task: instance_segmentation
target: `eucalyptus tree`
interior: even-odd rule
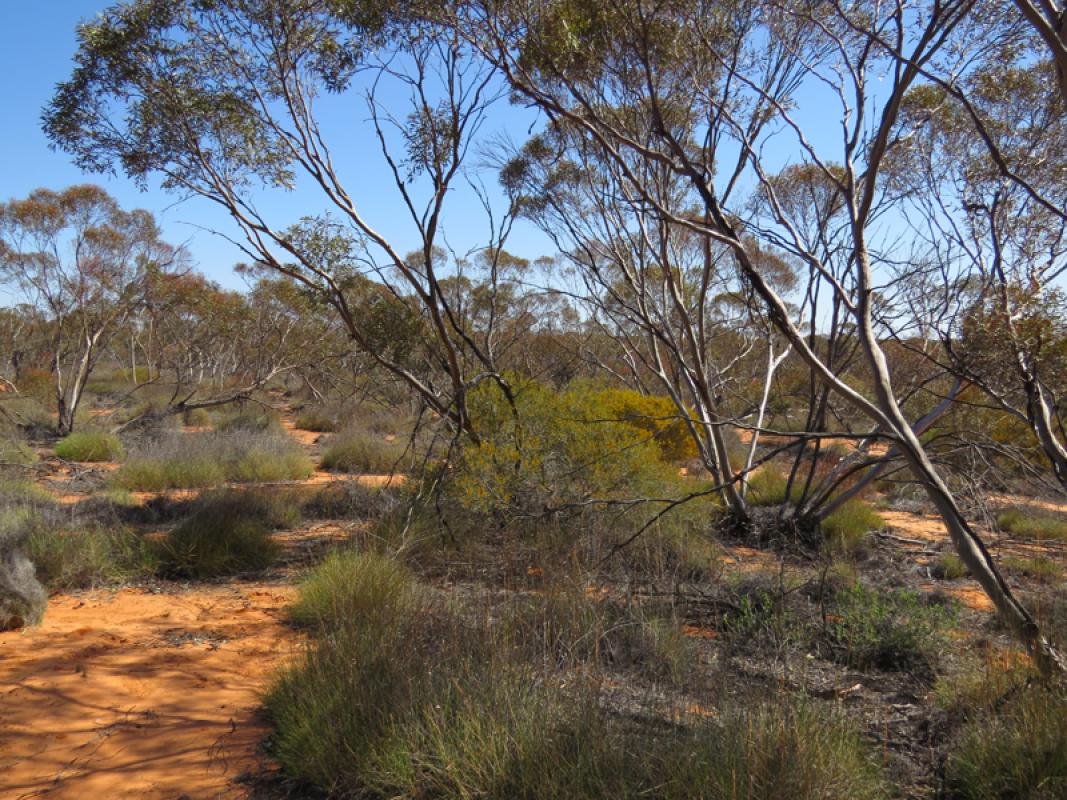
[[[200,196],[220,206],[241,232],[241,246],[254,264],[298,281],[330,304],[353,343],[416,392],[433,411],[474,436],[465,398],[470,385],[489,378],[507,386],[497,369],[491,346],[472,337],[459,321],[441,281],[456,267],[443,233],[448,201],[468,177],[463,166],[501,89],[491,70],[455,32],[430,22],[418,4],[342,2],[334,0],[132,0],[115,6],[78,29],[79,49],[71,78],[59,86],[43,117],[47,135],[82,167],[100,172],[118,168],[142,183],[154,177],[176,192]],[[389,349],[352,304],[370,279],[419,317],[427,338],[429,370],[417,369]],[[408,225],[406,235],[392,239],[381,231],[388,220],[375,200],[357,202],[367,163],[383,168],[388,178],[375,192],[392,192]],[[288,192],[298,186],[314,194],[322,210],[293,221],[264,211],[263,194]],[[511,225],[508,209],[494,210],[474,180],[472,184],[485,209],[485,244],[500,251]],[[379,152],[347,152],[359,115],[365,115],[380,147]],[[344,107],[345,122],[324,123],[322,106]],[[357,163],[346,172],[339,164],[348,159]],[[402,240],[416,245],[410,256]]]
[[[1067,375],[1067,335],[1062,279],[1067,265],[1067,110],[1047,63],[1030,61],[1031,47],[1018,47],[1015,58],[999,55],[948,88],[937,84],[912,91],[905,100],[895,151],[894,183],[908,196],[910,226],[924,245],[921,296],[914,325],[928,329],[943,345],[927,354],[964,381],[981,389],[991,405],[1028,425],[1057,480],[1067,489],[1067,436],[1064,432],[1062,391]]]
[[[184,252],[163,242],[153,216],[145,210],[124,211],[102,188],[85,184],[58,192],[39,188],[24,199],[0,204],[0,278],[38,314],[43,327],[44,343],[49,353],[57,416],[57,431],[62,435],[72,432],[85,385],[113,335],[144,301],[145,293],[152,278],[184,263]]]
[[[884,176],[905,97],[932,72],[944,75],[966,70],[979,49],[987,46],[991,13],[977,13],[972,0],[867,3],[764,1],[643,3],[639,0],[544,2],[517,0],[507,3],[471,3],[459,9],[459,25],[506,77],[516,96],[573,127],[617,167],[632,193],[663,219],[712,240],[731,254],[736,268],[786,342],[832,392],[871,421],[874,434],[894,446],[939,513],[961,558],[1044,670],[1065,665],[1027,610],[1018,602],[905,415],[882,343],[887,334],[881,310],[901,285],[889,267],[911,256],[911,242],[901,242],[891,216],[897,200]],[[854,325],[867,392],[857,388],[812,348],[796,316],[768,278],[756,251],[773,245],[799,260]],[[772,177],[790,164],[819,171],[841,206],[840,221],[833,229],[833,260],[806,238],[794,210],[783,201]],[[634,157],[684,178],[701,213],[681,211],[686,204],[665,204],[633,164]],[[674,118],[679,108],[692,120],[683,139]]]
[[[1067,6],[1060,0],[1015,0],[1015,5],[1040,38],[1046,49],[1058,84],[1061,99],[1067,104]]]

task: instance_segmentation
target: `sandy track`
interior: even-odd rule
[[[259,583],[232,583],[222,586],[198,586],[195,592],[155,594],[143,590],[97,591],[53,598],[42,626],[0,636],[0,798],[39,798],[231,798],[248,796],[236,778],[266,768],[256,750],[267,729],[257,717],[259,694],[275,669],[299,646],[299,638],[283,622],[284,608],[294,595],[291,587]]]

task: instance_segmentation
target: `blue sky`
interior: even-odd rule
[[[187,245],[199,270],[228,287],[241,288],[245,281],[233,272],[232,265],[247,258],[231,243],[209,231],[214,229],[239,239],[240,234],[219,207],[199,198],[181,200],[154,187],[143,193],[126,178],[82,174],[64,153],[50,150],[40,127],[40,112],[52,95],[55,85],[69,77],[76,47],[75,26],[112,4],[110,0],[41,0],[37,4],[0,1],[0,72],[5,115],[0,130],[0,200],[24,196],[36,187],[61,188],[84,181],[100,183],[126,208],[144,207],[157,215],[168,241]],[[354,93],[323,98],[319,114],[333,147],[335,162],[347,187],[369,223],[391,240],[403,254],[418,243],[411,223],[384,164],[362,99]],[[840,146],[840,129],[832,122],[840,116],[834,98],[818,84],[802,88],[796,113],[807,134],[833,159]],[[449,201],[444,226],[450,244],[459,254],[486,244],[485,217],[473,194],[459,187]],[[307,215],[320,214],[326,207],[316,190],[300,189],[290,194],[271,189],[256,201],[271,223],[280,229]],[[485,134],[505,133],[520,142],[537,119],[531,112],[500,102],[493,110]],[[531,260],[554,252],[550,240],[527,223],[517,224],[507,249]],[[788,134],[776,139],[765,155],[775,170],[792,160],[796,150]],[[483,172],[482,179],[491,190],[497,189],[495,173]]]
[[[0,3],[0,68],[5,115],[0,130],[0,200],[23,197],[37,187],[60,189],[79,182],[95,182],[105,187],[125,208],[142,207],[156,214],[170,243],[186,243],[199,270],[226,286],[239,289],[245,283],[231,268],[245,258],[234,245],[204,229],[212,229],[238,236],[225,214],[212,204],[198,198],[184,200],[155,188],[142,192],[126,178],[81,173],[64,153],[50,150],[40,126],[40,114],[57,84],[69,76],[76,47],[75,26],[112,4],[106,0],[42,0],[36,3]],[[416,245],[410,222],[379,155],[377,141],[366,121],[367,111],[360,97],[327,98],[322,116],[329,129],[345,147],[335,147],[338,168],[369,222],[395,242],[403,253]],[[459,253],[484,244],[486,227],[483,215],[472,194],[458,189],[445,224],[450,243]],[[321,200],[312,191],[298,191],[288,195],[273,191],[260,198],[261,207],[279,228],[325,209]],[[547,239],[527,225],[517,225],[508,250],[531,259],[553,251]],[[520,139],[533,118],[521,109],[509,108],[505,102],[498,107],[492,124],[502,133],[506,127]],[[481,176],[486,185],[495,190],[495,175],[487,173]]]

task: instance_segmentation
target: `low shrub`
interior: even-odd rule
[[[1040,540],[1056,540],[1067,541],[1067,520],[1053,515],[1031,510],[1010,509],[997,514],[997,524],[1003,531],[1024,537]]]
[[[109,433],[93,431],[80,431],[72,433],[59,441],[55,447],[55,452],[58,457],[71,461],[84,462],[91,462],[114,461],[122,458],[124,451],[122,444],[117,436]]]
[[[138,491],[154,491],[212,486],[227,482],[268,482],[306,478],[312,473],[312,466],[300,447],[287,436],[267,433],[232,432],[174,433],[145,441],[132,451],[129,458],[112,478],[116,487]]]
[[[721,626],[727,643],[733,648],[764,655],[789,652],[808,645],[812,635],[803,617],[790,603],[793,587],[782,584],[779,577],[757,572],[738,576],[731,581],[726,599],[726,610],[721,619]]]
[[[1036,685],[1021,690],[999,709],[978,714],[966,725],[957,744],[949,754],[945,769],[946,795],[957,800],[999,800],[1003,798],[1029,798],[1035,800],[1051,800],[1067,796],[1067,728],[1063,723],[1067,715],[1067,697],[1062,689]]]
[[[355,480],[338,480],[316,489],[302,501],[302,511],[305,516],[320,519],[368,519],[377,517],[396,506],[398,502],[397,494],[388,488],[369,487]]]
[[[352,473],[386,474],[393,472],[406,449],[404,441],[387,441],[382,437],[355,430],[348,430],[332,436],[328,439],[320,463],[321,469]]]
[[[944,631],[955,617],[955,608],[926,601],[919,593],[907,590],[887,590],[858,584],[836,592],[832,605],[832,614],[827,615],[826,642],[833,657],[853,668],[911,672],[924,677],[930,676],[944,641]]]

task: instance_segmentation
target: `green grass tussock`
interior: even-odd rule
[[[37,569],[38,578],[53,591],[69,590],[116,584],[149,577],[155,573],[159,564],[158,548],[140,534],[125,527],[103,526],[92,526],[73,529],[37,528],[27,539],[27,552]]]
[[[603,637],[629,637],[649,619],[631,615],[599,628],[607,612],[575,586],[494,606],[492,600],[447,603],[386,557],[348,551],[326,562],[305,581],[294,614],[316,625],[317,638],[304,657],[278,675],[265,700],[276,727],[269,749],[289,776],[338,797],[549,798],[747,798],[756,799],[849,797],[865,800],[884,796],[882,776],[854,729],[838,715],[785,695],[774,702],[723,706],[715,719],[700,715],[672,715],[669,723],[654,711],[619,714],[610,709],[597,666],[618,656],[621,640],[609,641]],[[644,626],[658,631],[663,621]],[[658,646],[646,641],[644,653]]]
[[[298,444],[284,434],[231,432],[227,433],[210,432],[196,433],[174,433],[141,443],[112,478],[117,487],[133,491],[155,491],[216,486],[226,482],[272,482],[307,478],[312,472],[312,465]]]
[[[202,498],[193,514],[168,533],[160,545],[160,573],[167,577],[190,578],[207,578],[262,570],[274,563],[281,549],[271,536],[271,529],[295,524],[298,517],[297,507],[289,500],[274,498],[258,493],[235,490],[219,493]]]
[[[968,576],[970,572],[959,556],[954,553],[946,552],[939,555],[931,570],[932,575],[936,578],[943,580],[958,580]]]
[[[795,481],[792,487],[788,486],[788,479],[773,465],[769,464],[749,475],[746,499],[749,505],[756,507],[765,507],[782,505],[787,502],[796,502],[800,495],[800,487]]]
[[[1043,556],[1025,557],[1008,557],[1003,560],[1004,567],[1012,572],[1034,579],[1042,583],[1052,583],[1062,579],[1063,575],[1062,568],[1054,561]]]
[[[296,417],[294,421],[295,427],[302,430],[321,433],[331,433],[337,431],[338,425],[336,415],[325,409],[321,408],[310,407],[302,410]]]
[[[1031,510],[1009,509],[997,515],[997,524],[1003,531],[1023,537],[1039,540],[1052,540],[1067,541],[1067,521],[1060,517],[1049,514]]]
[[[117,436],[109,433],[93,431],[81,431],[72,433],[59,441],[55,447],[55,452],[58,457],[71,461],[84,462],[92,462],[115,461],[121,459],[125,453],[121,442]]]
[[[381,436],[355,430],[348,430],[331,436],[327,443],[320,463],[321,469],[351,473],[384,474],[393,472],[406,449],[406,443],[399,441],[387,441]]]
[[[836,593],[832,604],[833,616],[828,618],[826,641],[834,658],[856,669],[878,669],[886,671],[906,671],[930,677],[944,643],[945,631],[956,616],[954,607],[929,603],[916,592],[905,590],[886,590],[857,583]]]
[[[833,552],[850,553],[857,551],[862,545],[869,532],[883,528],[885,524],[881,516],[862,500],[852,499],[844,503],[822,521],[821,526],[827,547]]]
[[[383,616],[377,623],[387,625],[389,619],[413,612],[418,606],[419,594],[414,576],[395,559],[371,552],[347,549],[333,552],[301,582],[298,601],[290,609],[290,617],[299,624],[330,630],[338,630],[349,620],[356,618],[364,619],[377,614]]]
[[[1037,685],[1020,691],[998,710],[979,713],[965,726],[958,743],[948,757],[945,770],[947,796],[956,800],[1000,800],[1004,798],[1035,800],[1054,800],[1067,796],[1067,707],[1064,690]]]

